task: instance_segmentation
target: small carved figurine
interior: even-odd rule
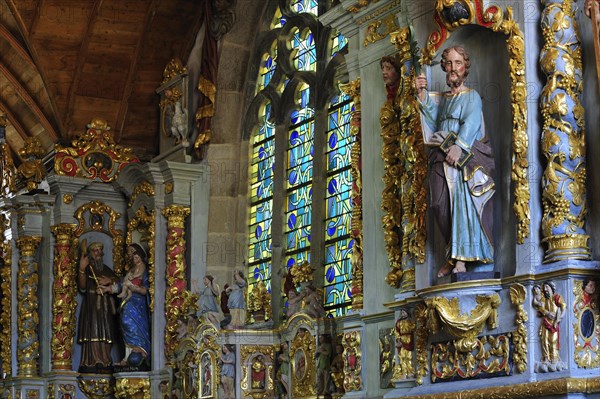
[[[539,299],[539,294],[533,289],[534,295],[533,304],[539,315],[542,319],[539,332],[542,349],[542,360],[536,364],[535,368],[537,372],[551,372],[563,370],[565,367],[564,363],[560,360],[559,353],[560,344],[559,340],[560,332],[560,321],[564,315],[566,305],[561,295],[557,294],[554,283],[550,282],[544,282],[541,286],[543,297]]]

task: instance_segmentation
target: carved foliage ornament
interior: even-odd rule
[[[114,392],[114,388],[113,384],[110,379],[106,378],[87,378],[79,377],[77,380],[79,388],[85,395],[88,399],[104,399],[110,395]]]
[[[386,278],[388,284],[405,292],[414,290],[414,262],[423,263],[425,259],[425,239],[426,235],[425,216],[427,206],[426,201],[427,192],[424,183],[427,170],[427,163],[421,134],[414,134],[421,131],[421,125],[418,106],[413,86],[406,84],[401,86],[395,98],[385,103],[380,112],[381,135],[383,142],[382,157],[384,161],[384,187],[382,198],[384,237],[391,269]],[[414,68],[411,68],[412,53],[410,30],[406,28],[391,34],[391,39],[398,50],[396,57],[396,67],[401,69],[398,72],[402,79],[409,82],[414,79]]]
[[[72,147],[64,147],[55,144],[56,153],[54,161],[54,172],[59,175],[80,177],[105,182],[111,182],[115,180],[122,169],[130,163],[140,161],[133,153],[131,148],[126,148],[116,144],[112,136],[109,132],[110,128],[105,120],[95,119],[87,125],[88,130],[72,141]]]
[[[46,171],[42,163],[42,159],[46,151],[42,148],[41,143],[37,137],[29,137],[25,139],[24,147],[19,150],[19,156],[24,160],[19,166],[17,170],[19,176],[26,182],[26,186],[29,191],[35,190],[46,175]]]
[[[12,365],[12,333],[11,329],[12,323],[12,293],[11,286],[12,276],[11,272],[12,258],[12,248],[9,241],[3,241],[1,245],[2,251],[3,265],[0,269],[1,283],[0,282],[1,299],[0,306],[1,304],[0,322],[1,326],[0,337],[0,356],[2,364],[2,369],[7,375],[11,375]]]
[[[344,332],[342,343],[344,348],[344,389],[346,392],[357,391],[361,390],[362,386],[362,380],[361,376],[362,370],[362,360],[361,339],[361,335],[359,331]]]
[[[120,399],[150,399],[150,383],[149,379],[145,378],[123,378],[121,379],[117,379],[115,389],[115,398]]]
[[[530,211],[529,204],[530,196],[529,183],[527,177],[528,164],[527,155],[528,151],[526,90],[525,69],[524,36],[517,23],[513,18],[513,12],[511,7],[507,7],[505,13],[497,6],[493,5],[484,10],[483,5],[483,0],[437,0],[435,18],[440,30],[430,33],[426,46],[422,52],[421,63],[430,65],[436,53],[451,34],[451,30],[466,24],[475,24],[507,35],[507,46],[509,57],[509,71],[511,82],[511,103],[513,123],[512,142],[513,159],[512,170],[512,176],[514,195],[513,209],[517,217],[517,243],[522,244],[530,233]]]
[[[514,347],[513,358],[513,362],[518,373],[522,373],[526,371],[527,365],[527,344],[528,340],[527,325],[526,323],[528,319],[527,313],[523,305],[525,302],[526,294],[526,290],[524,286],[518,283],[510,286],[510,297],[513,305],[517,306],[517,311],[515,317],[515,323],[516,327],[512,334]]]

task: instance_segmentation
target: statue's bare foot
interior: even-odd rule
[[[447,263],[439,269],[437,274],[437,278],[442,278],[448,275],[452,272],[452,265],[449,263]]]
[[[466,272],[466,268],[465,263],[464,261],[456,261],[455,266],[452,270],[452,273],[456,274],[457,273],[461,273]]]

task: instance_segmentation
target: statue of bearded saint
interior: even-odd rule
[[[77,282],[78,288],[83,297],[78,326],[78,343],[82,345],[81,359],[79,368],[79,372],[96,373],[112,373],[111,347],[116,338],[115,318],[116,310],[114,295],[101,292],[98,287],[115,283],[118,279],[113,270],[104,264],[104,247],[102,243],[94,242],[87,247],[85,240],[82,244],[82,253],[79,263]]]

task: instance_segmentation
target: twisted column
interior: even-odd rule
[[[190,213],[190,208],[178,205],[172,205],[162,210],[163,217],[167,218],[167,224],[166,273],[167,289],[165,297],[166,322],[165,331],[165,352],[167,359],[171,358],[177,345],[177,321],[179,317],[186,314],[190,304],[190,293],[186,290],[187,284],[185,277],[185,271],[187,267],[185,259],[185,244],[184,233],[185,219]]]
[[[41,241],[41,237],[37,236],[25,236],[17,239],[16,243],[20,253],[19,266],[17,281],[18,291],[17,290],[18,308],[17,316],[18,338],[18,347],[17,351],[18,369],[18,376],[31,377],[38,375],[39,343],[39,337],[38,333],[39,321],[38,305],[39,305],[37,294],[38,288],[38,264],[35,259],[35,252]]]
[[[72,354],[75,331],[75,311],[77,303],[75,299],[77,290],[75,278],[76,260],[74,243],[72,238],[76,225],[72,224],[59,224],[52,227],[51,229],[56,238],[54,252],[54,274],[52,316],[51,360],[53,370],[72,370]]]
[[[541,111],[543,118],[543,128],[541,142],[541,148],[547,162],[542,181],[542,195],[543,211],[542,226],[543,240],[547,245],[544,262],[550,262],[566,259],[590,259],[590,252],[588,242],[589,237],[586,233],[584,227],[587,211],[584,109],[580,100],[583,84],[582,53],[572,0],[541,0],[544,7],[541,21],[544,43],[540,56],[540,66],[548,78],[541,95]]]

